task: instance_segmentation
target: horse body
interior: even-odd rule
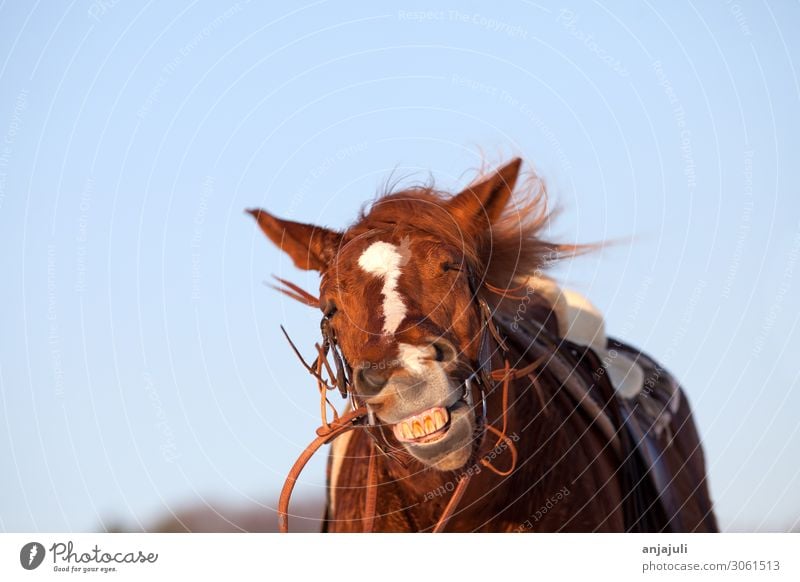
[[[251,211],[268,237],[290,255],[299,268],[318,270],[322,275],[319,300],[289,283],[287,294],[308,304],[318,303],[324,315],[319,358],[308,369],[318,380],[324,405],[329,380],[352,399],[352,426],[338,425],[333,447],[328,470],[328,501],[323,531],[576,531],[716,531],[700,442],[685,395],[678,384],[655,360],[620,342],[606,338],[603,326],[586,302],[548,283],[541,273],[551,259],[588,250],[582,246],[548,243],[538,235],[548,219],[543,186],[537,182],[536,195],[512,209],[509,204],[521,162],[517,160],[452,198],[426,187],[383,196],[344,233],[283,220],[260,210]],[[334,435],[325,419],[315,448]],[[334,356],[335,374],[324,358]],[[294,467],[286,484],[298,478]]]

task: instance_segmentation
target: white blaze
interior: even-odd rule
[[[401,273],[401,267],[408,261],[408,247],[405,240],[401,246],[381,241],[374,242],[363,252],[358,261],[359,266],[368,273],[383,278],[382,293],[384,297],[383,302],[383,310],[384,316],[383,333],[390,335],[394,334],[401,322],[406,317],[407,309],[403,300],[397,289],[398,280]]]

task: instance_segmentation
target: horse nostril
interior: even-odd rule
[[[357,387],[366,395],[376,395],[384,386],[388,380],[385,370],[376,369],[371,367],[362,367],[358,373],[357,378]]]
[[[457,358],[456,350],[448,341],[435,341],[431,343],[434,350],[434,359],[438,362],[449,362]]]

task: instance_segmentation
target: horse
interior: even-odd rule
[[[718,529],[708,488],[703,449],[685,393],[673,376],[648,355],[606,334],[602,314],[583,295],[560,287],[545,271],[553,262],[591,251],[595,246],[553,243],[541,235],[553,217],[544,183],[536,176],[518,188],[522,160],[517,158],[452,195],[427,184],[381,195],[344,231],[282,219],[260,209],[248,210],[266,236],[290,257],[298,268],[320,272],[318,297],[281,278],[279,291],[321,310],[322,340],[311,365],[292,347],[319,384],[323,420],[317,436],[292,469],[281,494],[281,530],[288,530],[288,505],[292,487],[306,461],[321,445],[332,442],[327,469],[327,497],[322,532],[714,532]],[[327,420],[328,392],[336,387],[349,400],[345,411]]]

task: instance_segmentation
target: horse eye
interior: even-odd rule
[[[434,343],[435,357],[435,361],[440,362],[444,361],[445,356],[444,351],[438,344]]]
[[[337,312],[337,308],[336,304],[332,301],[328,301],[324,306],[322,310],[323,314],[326,319],[331,319],[336,312]]]
[[[453,262],[446,261],[442,263],[441,267],[444,272],[454,271],[458,271],[460,272],[462,270],[460,265]]]

